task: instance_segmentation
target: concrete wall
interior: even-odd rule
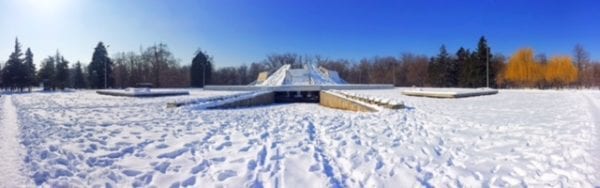
[[[320,91],[320,104],[327,107],[345,110],[364,112],[373,112],[377,111],[377,110],[371,107],[367,106],[348,98],[342,97],[344,96],[334,94],[324,91]]]
[[[390,109],[400,109],[404,108],[404,104],[402,102],[398,103],[397,103],[394,101],[384,101],[377,99],[366,98],[366,97],[354,95],[349,95],[346,93],[338,93],[338,94],[346,96],[346,97],[366,103]]]
[[[207,90],[230,91],[255,91],[262,90],[285,91],[316,91],[332,89],[335,90],[356,90],[379,89],[392,89],[395,87],[390,84],[341,84],[337,85],[292,85],[270,86],[266,86],[244,85],[207,85],[202,89]]]
[[[208,108],[210,109],[223,109],[238,108],[255,106],[268,105],[274,103],[274,93],[272,92],[268,92],[266,93],[260,94],[254,97],[246,99],[244,99],[221,105],[212,107]]]
[[[256,81],[257,83],[261,83],[264,82],[268,77],[268,73],[269,75],[268,71],[262,71],[264,72],[260,72],[258,76]]]

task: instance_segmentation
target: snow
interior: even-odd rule
[[[589,112],[588,114],[590,118],[593,122],[593,129],[592,133],[594,138],[591,142],[594,147],[593,147],[589,149],[589,153],[593,156],[600,156],[600,142],[600,98],[598,95],[591,92],[585,92],[584,95],[588,102]],[[594,164],[594,168],[596,169],[600,169],[600,157],[595,157],[591,163]]]
[[[120,96],[132,96],[139,97],[158,96],[179,95],[188,95],[189,93],[190,92],[184,90],[170,89],[159,89],[141,88],[127,88],[123,90],[117,89],[100,90],[96,93],[102,94]]]
[[[259,84],[259,85],[266,86],[271,86],[282,85],[285,79],[287,71],[289,70],[291,66],[290,64],[285,64],[287,65],[284,65],[267,78],[266,80]]]
[[[2,172],[0,176],[0,184],[3,187],[20,187],[29,185],[29,182],[22,172],[23,168],[22,162],[24,151],[23,147],[19,143],[18,134],[19,136],[19,125],[17,119],[17,114],[10,95],[5,95],[0,98],[2,102],[0,106],[1,117],[0,122],[0,151],[2,152],[0,155],[0,171]]]
[[[466,97],[486,95],[495,94],[499,91],[489,88],[480,88],[476,89],[464,88],[420,88],[416,89],[412,88],[410,89],[402,91],[402,94],[410,96],[436,97],[439,98],[455,98]]]
[[[267,78],[268,79],[257,85],[264,86],[270,86],[293,85],[332,85],[345,84],[346,82],[342,80],[339,76],[336,71],[331,71],[321,67],[317,67],[313,64],[304,64],[302,68],[298,68],[292,69],[290,64],[284,65]]]
[[[256,96],[263,95],[269,93],[273,92],[272,91],[264,90],[262,91],[257,91],[239,94],[224,98],[219,98],[214,100],[210,100],[192,103],[190,104],[196,109],[207,109],[224,105],[256,97]]]
[[[598,121],[599,117],[600,91],[580,90],[502,90],[496,95],[456,99],[434,99],[405,96],[400,93],[408,87],[391,90],[360,90],[344,91],[359,95],[404,102],[407,108],[369,113],[350,112],[322,107],[317,104],[297,103],[228,110],[205,110],[192,105],[168,109],[165,103],[238,94],[233,92],[191,90],[190,95],[155,98],[132,98],[97,95],[92,91],[80,91],[65,93],[36,93],[11,96],[13,105],[3,96],[1,134],[18,135],[25,150],[22,159],[28,181],[47,187],[70,185],[77,187],[221,187],[417,187],[424,186],[447,187],[501,187],[518,186],[547,187],[591,187],[600,185],[599,159],[600,153]],[[15,170],[17,162],[0,168],[2,180]],[[20,134],[11,126],[12,133],[6,133],[6,122],[20,122]],[[1,181],[0,187],[13,187],[9,181]],[[2,146],[9,144],[15,149],[19,142],[5,143],[3,139]]]

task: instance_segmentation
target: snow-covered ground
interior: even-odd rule
[[[403,101],[410,108],[369,113],[360,113],[331,109],[312,104],[278,104],[269,106],[230,110],[199,110],[193,107],[167,108],[165,103],[170,102],[234,94],[230,92],[192,90],[189,96],[181,96],[154,98],[133,98],[96,95],[93,91],[81,91],[66,93],[37,93],[11,96],[11,105],[3,95],[1,133],[8,129],[21,130],[10,134],[18,135],[24,150],[22,157],[23,172],[34,187],[36,184],[48,187],[66,185],[81,187],[178,187],[182,186],[207,187],[223,186],[232,187],[407,187],[434,186],[438,187],[523,186],[546,186],[591,187],[600,185],[600,128],[600,91],[572,91],[502,90],[496,95],[458,99],[436,99],[404,96],[399,92],[406,88],[391,90],[365,90],[352,92]],[[5,182],[8,173],[0,173],[0,187],[11,186],[13,182]],[[14,165],[0,167],[2,172],[19,172]],[[20,129],[3,125],[16,119]]]
[[[12,102],[12,98],[10,95],[6,95],[0,98],[0,171],[1,172],[0,179],[0,185],[3,187],[18,187],[29,184],[28,179],[24,173],[23,156],[25,156],[24,147],[19,142],[19,128],[16,109]]]

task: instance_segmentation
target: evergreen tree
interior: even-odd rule
[[[469,61],[470,57],[470,51],[462,47],[456,52],[456,56],[455,63],[457,67],[456,74],[456,76],[457,86],[462,87],[467,87],[468,78],[466,75],[465,70],[467,67],[467,62]]]
[[[446,81],[446,86],[451,87],[456,87],[459,85],[460,75],[463,63],[463,61],[459,61],[458,59],[448,58],[446,64],[447,64],[446,69],[447,74]],[[464,53],[465,49],[461,47],[458,51],[456,55],[464,55],[459,53]]]
[[[51,56],[48,57],[42,61],[42,64],[40,69],[38,72],[38,79],[42,82],[44,86],[44,90],[54,90],[55,88],[55,82],[54,84],[55,76],[55,58]]]
[[[63,90],[68,86],[69,76],[69,70],[68,66],[69,62],[68,61],[64,59],[65,58],[58,53],[57,52],[55,59],[56,65],[55,80],[55,84],[59,89]]]
[[[23,59],[20,57],[23,55],[21,51],[21,46],[17,39],[15,39],[15,45],[14,50],[9,57],[9,59],[6,64],[2,70],[3,74],[2,75],[3,77],[4,87],[12,91],[18,88],[22,91],[22,88],[24,84],[22,75],[23,73]]]
[[[36,69],[35,65],[33,61],[33,54],[30,49],[31,48],[28,48],[25,54],[24,66],[25,72],[25,80],[24,78],[25,86],[26,86],[30,89],[28,90],[31,91],[31,87],[36,85]]]
[[[476,70],[476,53],[467,50],[464,55],[465,55],[464,64],[463,68],[461,72],[461,87],[475,87],[475,78],[472,76],[475,74]]]
[[[77,89],[86,88],[87,86],[82,68],[80,62],[77,62],[75,65],[72,78],[73,78],[73,87]]]
[[[5,86],[4,87],[3,76],[2,77],[3,73],[2,64],[3,64],[0,60],[0,88],[4,88]]]
[[[491,51],[484,36],[482,36],[479,41],[476,53],[476,62],[474,65],[474,69],[471,76],[472,76],[473,80],[474,87],[484,87],[486,86],[487,68],[487,61],[492,59]],[[490,78],[491,80],[491,76],[490,74]]]
[[[431,59],[430,64],[428,68],[429,76],[429,81],[432,86],[437,86],[446,87],[451,86],[451,80],[450,76],[449,71],[451,64],[451,58],[446,49],[445,45],[440,46],[440,53],[435,57]]]
[[[212,58],[208,56],[205,52],[198,50],[196,53],[195,57],[193,58],[191,67],[190,72],[191,86],[194,87],[204,87],[204,84],[211,82],[209,81],[212,75],[213,67],[212,62]]]
[[[108,56],[108,52],[107,52],[106,48],[102,42],[99,42],[97,46],[94,51],[91,63],[88,66],[88,70],[89,74],[88,77],[89,83],[91,88],[108,88],[113,87],[114,79],[113,80],[112,70],[113,64],[111,60]]]
[[[438,54],[437,58],[437,62],[441,68],[442,73],[441,78],[442,86],[447,87],[449,87],[454,86],[455,80],[454,82],[455,76],[454,70],[455,68],[454,63],[451,56],[450,56],[445,47],[446,46],[442,46],[440,50],[440,54]]]
[[[492,70],[492,58],[491,51],[484,36],[482,36],[479,41],[476,51],[472,52],[469,58],[466,59],[461,74],[460,85],[464,87],[486,87],[486,75],[487,77],[486,64],[489,57],[490,63],[490,86],[492,86],[495,75]]]

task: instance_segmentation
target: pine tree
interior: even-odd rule
[[[198,50],[196,53],[195,57],[193,58],[191,67],[190,71],[191,85],[193,87],[204,87],[205,84],[211,82],[209,81],[212,75],[213,66],[212,63],[212,58],[208,56],[205,52]]]
[[[80,62],[75,63],[75,67],[73,73],[74,73],[73,78],[73,87],[77,89],[79,89],[86,88],[87,86],[82,68]]]
[[[440,54],[438,54],[437,60],[439,65],[442,67],[442,86],[446,87],[450,87],[454,85],[454,80],[453,76],[454,76],[453,70],[454,68],[452,58],[447,51],[444,45],[440,50]]]
[[[94,51],[91,63],[88,65],[88,69],[89,75],[88,74],[89,83],[91,88],[108,88],[113,87],[114,79],[113,80],[112,70],[113,64],[111,60],[108,56],[108,52],[107,52],[106,48],[102,42],[99,42],[97,46]]]
[[[62,90],[63,90],[68,86],[69,76],[69,70],[68,66],[69,62],[68,61],[64,59],[65,58],[58,53],[57,52],[55,59],[56,64],[55,81],[56,87],[57,87]]]
[[[38,72],[38,79],[42,82],[44,86],[44,90],[54,90],[55,88],[55,82],[54,84],[55,76],[55,58],[51,56],[48,57],[42,61],[42,65],[40,70]]]
[[[446,67],[446,86],[449,87],[457,87],[459,82],[461,63],[459,62],[455,59],[449,56],[448,57],[445,61]],[[460,49],[464,50],[462,47]]]
[[[456,52],[456,55],[455,64],[457,68],[456,72],[457,80],[457,86],[462,87],[468,87],[469,78],[467,77],[468,73],[467,69],[469,68],[468,64],[470,60],[470,54],[471,52],[467,49],[466,49],[462,47]]]
[[[29,91],[31,91],[31,87],[36,85],[36,69],[35,65],[33,61],[33,54],[30,49],[31,48],[28,48],[25,54],[24,66],[25,72],[25,76],[24,83],[25,81],[25,86],[29,88]]]
[[[462,68],[461,73],[460,85],[463,87],[486,87],[487,67],[487,61],[490,60],[490,71],[489,69],[490,77],[490,87],[492,86],[495,75],[493,72],[491,59],[492,61],[491,49],[490,49],[484,36],[482,36],[478,42],[477,49],[473,52],[464,60],[464,64]]]
[[[474,69],[471,76],[472,78],[474,88],[475,87],[484,87],[486,86],[487,68],[487,61],[491,60],[492,58],[491,51],[484,36],[482,36],[478,42],[478,46],[476,52],[476,62],[473,67]]]
[[[14,50],[9,57],[9,59],[6,64],[2,70],[3,74],[2,73],[3,78],[4,86],[5,87],[12,91],[18,88],[22,91],[22,88],[24,84],[22,75],[23,73],[23,59],[20,57],[23,55],[21,51],[21,46],[17,39],[15,39],[15,45]]]
[[[0,60],[0,86],[1,88],[5,88],[3,80],[3,75],[2,77],[3,73],[2,64],[3,64]]]
[[[450,82],[451,82],[449,76],[450,76],[449,71],[451,59],[450,55],[447,52],[445,45],[440,46],[440,52],[435,58],[431,58],[431,59],[428,72],[429,72],[429,81],[432,86],[436,86],[447,87],[451,85]]]

